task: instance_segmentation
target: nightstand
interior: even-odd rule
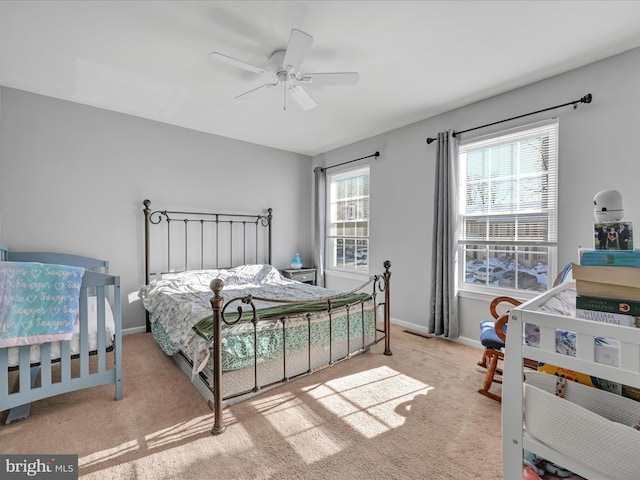
[[[300,269],[285,269],[279,270],[284,277],[295,280],[299,282],[306,283],[313,285],[316,285],[316,268],[306,268],[304,267]]]

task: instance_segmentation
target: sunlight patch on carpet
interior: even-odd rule
[[[335,379],[321,384],[310,386],[305,389],[306,393],[315,399],[325,408],[341,418],[346,423],[359,432],[366,438],[372,438],[404,424],[407,416],[413,405],[414,398],[419,395],[425,395],[434,388],[388,367],[380,367],[374,369]]]
[[[289,409],[293,406],[301,405],[305,402],[290,391],[277,392],[277,389],[274,393],[263,397],[258,397],[249,401],[251,405],[263,414],[268,414],[281,411],[285,411]]]
[[[274,429],[278,431],[291,447],[306,463],[310,464],[340,452],[346,446],[336,440],[325,426],[326,420],[315,412],[311,406],[305,403],[305,401],[289,391],[252,402],[253,406],[257,408],[262,416],[267,419]]]
[[[192,455],[197,448],[198,442],[205,438],[205,445],[214,437],[210,433],[214,422],[212,413],[178,423],[146,435],[141,439],[129,441],[117,446],[83,456],[78,459],[79,467],[85,468],[109,462],[118,461],[118,458],[137,451],[145,454],[139,461],[143,461],[144,458],[152,458],[151,450],[162,452],[168,451],[174,448],[179,449],[186,444],[190,444],[192,448]],[[234,428],[242,430],[243,433],[236,432],[233,443],[228,441],[221,444],[219,450],[215,453],[233,455],[255,448],[250,436],[241,426],[234,424]],[[225,410],[225,423],[229,425],[238,422]],[[211,457],[211,451],[207,451],[205,457]]]
[[[78,465],[80,468],[87,467],[107,461],[129,453],[140,449],[140,447],[137,440],[132,440],[112,448],[107,449],[78,458]]]
[[[176,442],[180,442],[189,437],[211,431],[213,423],[213,415],[204,415],[169,427],[147,435],[145,437],[146,444],[148,449],[163,447]]]

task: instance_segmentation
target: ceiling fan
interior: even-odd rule
[[[270,57],[268,67],[262,68],[217,52],[210,53],[209,57],[214,60],[229,64],[264,76],[271,77],[269,82],[236,96],[235,99],[243,97],[265,89],[269,89],[280,85],[284,85],[284,110],[286,110],[287,92],[303,110],[310,110],[318,105],[301,85],[356,85],[359,80],[359,74],[355,72],[313,73],[301,73],[300,68],[313,42],[313,36],[296,29],[292,29],[286,50],[276,50]]]

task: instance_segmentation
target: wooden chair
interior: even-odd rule
[[[503,296],[498,296],[490,303],[490,311],[495,321],[482,321],[480,325],[481,327],[481,342],[485,348],[483,354],[482,360],[478,362],[478,365],[487,369],[483,386],[478,392],[501,403],[501,396],[489,391],[493,383],[502,383],[502,378],[495,378],[496,374],[501,377],[502,371],[498,366],[498,361],[504,361],[503,349],[506,341],[506,327],[509,317],[509,312],[508,310],[502,314],[498,313],[498,306],[504,302],[516,306],[520,305],[522,302],[511,297]],[[572,263],[568,263],[557,276],[553,284],[554,287],[568,279],[572,278],[571,271]],[[524,366],[529,368],[536,369],[538,365],[537,361],[530,359],[524,359]]]
[[[517,307],[521,302],[511,297],[503,296],[494,298],[490,305],[490,312],[495,321],[485,321],[481,322],[481,333],[480,338],[484,348],[482,359],[478,363],[478,365],[487,369],[483,386],[478,392],[501,403],[501,396],[489,391],[493,383],[502,383],[501,375],[502,371],[498,366],[498,361],[504,361],[503,349],[506,341],[506,326],[508,322],[509,314],[508,310],[503,314],[498,313],[498,306],[504,302]],[[500,377],[496,379],[496,374]]]

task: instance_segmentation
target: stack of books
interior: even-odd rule
[[[605,250],[580,248],[578,252],[580,262],[572,264],[572,273],[576,289],[576,317],[584,319],[630,327],[640,328],[640,250]],[[635,388],[607,380],[564,369],[540,362],[538,370],[547,373],[566,377],[568,379],[640,401],[640,389]],[[619,344],[618,340],[596,337],[594,350],[596,362],[619,367]],[[556,329],[556,352],[576,356],[576,333],[563,330]]]
[[[630,327],[640,328],[640,250],[579,250],[579,264],[573,264],[572,273],[576,286],[576,317],[584,319]],[[619,346],[616,340],[597,338],[596,343],[596,361],[617,366],[619,365]],[[640,391],[624,386],[618,386],[622,390],[617,392],[634,399],[640,399]]]
[[[580,263],[573,265],[572,272],[576,285],[576,317],[627,326],[640,327],[640,250],[581,250],[580,255]]]

